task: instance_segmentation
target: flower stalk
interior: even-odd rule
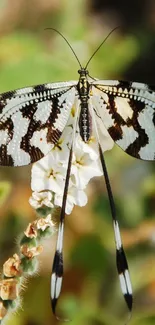
[[[5,316],[8,316],[11,311],[15,311],[21,304],[20,293],[22,289],[23,284],[27,276],[32,276],[36,272],[38,267],[37,256],[41,254],[43,250],[43,246],[41,244],[42,241],[53,234],[55,230],[55,226],[50,213],[46,217],[42,217],[37,219],[29,224],[24,233],[19,243],[19,254],[16,253],[6,261],[3,265],[2,274],[0,282],[0,323],[4,320]]]

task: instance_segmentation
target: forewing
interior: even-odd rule
[[[77,82],[72,82],[47,84],[24,88],[4,93],[0,95],[0,165],[7,166],[21,166],[29,164],[40,159],[49,152],[60,137],[64,129],[69,117],[71,109],[74,103],[76,90],[75,86]]]
[[[155,87],[149,87],[148,85],[140,83],[119,81],[99,81],[101,80],[92,82],[92,86],[91,97],[94,109],[97,115],[102,121],[112,138],[125,152],[134,157],[145,160],[155,160],[155,92]]]

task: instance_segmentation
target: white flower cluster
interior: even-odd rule
[[[61,137],[56,146],[54,146],[50,153],[39,161],[33,164],[31,180],[32,195],[29,201],[32,206],[36,209],[45,206],[52,208],[57,206],[61,207],[65,182],[71,140],[72,138],[74,117],[72,115]],[[95,137],[92,136],[88,143],[83,142],[78,131],[76,134],[73,153],[70,178],[66,206],[66,213],[70,214],[74,206],[75,205],[84,206],[87,202],[87,196],[85,192],[86,187],[91,178],[95,176],[101,176],[103,173],[100,165],[98,149],[97,143]],[[103,151],[113,148],[113,142],[103,126],[101,139]]]

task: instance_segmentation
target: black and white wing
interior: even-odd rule
[[[155,160],[155,86],[154,88],[142,83],[119,81],[103,81],[100,80],[92,82],[92,96],[91,98],[94,109],[96,113],[100,118],[112,138],[125,152],[134,157],[145,160]]]
[[[77,81],[71,81],[69,82],[53,83],[24,88],[4,93],[0,95],[0,165],[7,166],[23,166],[34,162],[40,159],[50,151],[55,143],[58,141],[64,129],[69,117],[73,105],[75,100]]]

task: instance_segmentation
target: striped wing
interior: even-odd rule
[[[74,103],[77,82],[72,82],[60,83],[54,83],[35,86],[4,93],[0,95],[0,165],[7,166],[21,166],[29,164],[38,160],[48,153],[60,137],[64,129],[70,114],[71,109]]]
[[[116,81],[99,81],[101,80],[92,82],[92,101],[96,114],[100,117],[113,140],[128,154],[134,157],[145,160],[155,160],[155,92],[155,87],[150,87],[145,84],[132,82]]]

